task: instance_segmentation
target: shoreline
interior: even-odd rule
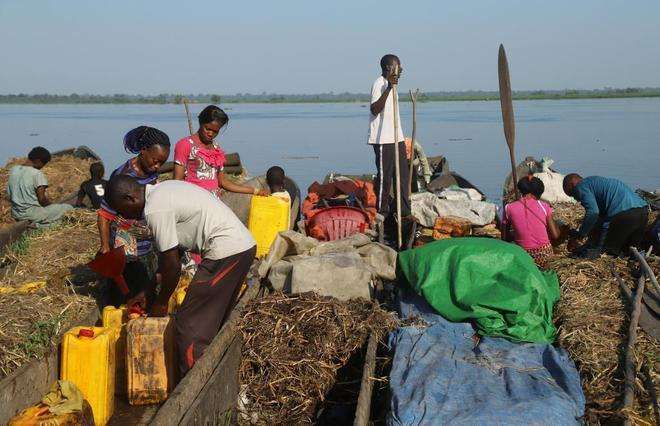
[[[149,97],[117,100],[110,96],[94,96],[87,99],[67,99],[69,96],[53,96],[53,100],[37,99],[41,96],[34,96],[16,97],[12,99],[7,99],[7,95],[0,95],[0,105],[182,105],[183,101],[175,100],[165,100]],[[370,102],[369,96],[356,95],[355,99],[335,99],[289,96],[274,95],[270,98],[242,99],[233,99],[229,96],[215,100],[201,98],[188,100],[189,104],[297,104],[362,104]],[[513,94],[513,100],[518,101],[547,100],[580,100],[623,99],[660,98],[660,90],[656,92],[623,94],[619,93],[562,94],[547,93],[541,94]],[[488,102],[499,101],[499,97],[495,95],[460,95],[420,95],[418,102],[422,103],[437,102],[475,102],[484,101]],[[410,99],[407,95],[399,97],[401,103],[410,103]]]

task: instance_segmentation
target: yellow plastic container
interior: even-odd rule
[[[115,364],[116,368],[115,381],[115,393],[119,395],[126,395],[126,332],[125,325],[128,320],[128,309],[124,304],[118,308],[111,305],[104,307],[102,314],[102,323],[104,327],[114,331],[115,343]]]
[[[168,313],[171,314],[175,312],[182,304],[185,298],[190,283],[192,279],[192,276],[186,273],[182,273],[180,277],[179,281],[168,302]]]
[[[279,198],[271,196],[266,197],[258,196],[252,198],[248,222],[248,227],[256,241],[257,245],[257,258],[266,255],[269,251],[271,245],[278,233],[289,229],[290,223],[290,203]]]
[[[176,360],[176,350],[174,336],[174,321],[169,317],[156,317],[148,318],[142,317],[129,321],[126,327],[127,331],[127,391],[129,403],[133,405],[143,405],[159,403],[167,399],[176,384],[178,370]]]
[[[128,319],[128,312],[125,304],[117,308],[111,305],[104,307],[102,314],[102,321],[103,327],[108,328],[120,328],[125,325]]]
[[[115,373],[115,345],[116,339],[114,330],[101,327],[75,327],[64,333],[61,352],[61,379],[71,381],[79,388],[84,397],[89,403],[92,409],[95,425],[105,425],[112,415],[114,410]]]

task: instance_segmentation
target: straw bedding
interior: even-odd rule
[[[637,280],[633,275],[637,276],[636,265],[625,260],[604,256],[597,260],[569,259],[563,249],[550,262],[549,267],[557,272],[561,285],[561,297],[555,308],[555,321],[558,327],[558,344],[568,351],[578,368],[587,402],[586,421],[590,424],[620,423],[623,418],[620,411],[623,395],[623,371],[624,349],[627,342],[630,311],[630,304],[620,290],[619,285],[611,271],[612,266],[634,293]],[[648,335],[640,327],[635,348],[636,365],[638,369],[643,365],[649,369],[656,385],[656,391],[660,393],[658,372],[659,366],[660,343]],[[643,379],[644,375],[638,372],[635,409],[631,416],[634,422],[640,424],[655,424],[653,409],[648,390]],[[574,227],[578,225],[585,211],[578,205],[562,205],[555,208],[555,217],[560,218]],[[651,263],[656,275],[660,275],[660,261],[657,256],[652,258]]]
[[[61,223],[52,229],[33,231],[9,247],[2,258],[1,285],[5,287],[17,287],[25,283],[41,280],[46,281],[46,286],[28,294],[0,294],[0,378],[11,373],[34,358],[38,358],[48,351],[59,335],[94,306],[94,299],[75,293],[85,289],[84,285],[95,280],[95,275],[84,266],[94,255],[99,243],[95,228],[96,212],[85,210],[75,210],[67,213]]]
[[[264,298],[253,301],[249,304],[240,326],[244,341],[239,377],[241,385],[240,422],[246,424],[298,424],[312,423],[319,405],[337,380],[337,372],[365,343],[369,333],[375,333],[380,336],[396,326],[396,317],[370,302],[359,300],[343,302],[309,293],[289,297],[278,292]]]
[[[57,201],[61,201],[79,189],[80,184],[89,178],[89,166],[96,160],[88,159],[82,159],[67,155],[54,157],[42,170],[50,183],[46,193],[51,200]],[[8,161],[4,168],[0,168],[0,229],[5,226],[14,222],[11,216],[11,207],[10,203],[7,199],[7,194],[6,190],[9,173],[11,166],[21,164],[27,160],[24,158],[15,158]]]

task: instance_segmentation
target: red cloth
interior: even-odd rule
[[[372,182],[358,180],[344,180],[322,185],[315,181],[308,189],[308,194],[303,203],[302,208],[302,212],[306,220],[311,219],[319,210],[323,209],[323,206],[316,206],[321,199],[329,199],[343,195],[353,195],[361,201],[364,208],[369,217],[370,222],[373,222],[377,213],[376,204],[376,196]]]

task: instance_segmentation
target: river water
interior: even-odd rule
[[[553,157],[557,169],[564,173],[576,171],[584,175],[596,174],[620,178],[631,186],[652,189],[660,187],[660,98],[649,99],[565,100],[518,101],[514,103],[516,118],[516,153],[519,160],[529,155]],[[230,125],[220,136],[221,145],[228,152],[238,151],[251,175],[262,174],[270,165],[281,165],[303,190],[315,180],[321,180],[328,172],[363,173],[375,171],[373,150],[366,144],[369,111],[366,104],[227,104]],[[127,130],[142,124],[158,127],[169,135],[173,143],[188,133],[183,105],[0,105],[0,162],[4,163],[9,157],[26,155],[31,147],[41,145],[54,150],[80,145],[90,146],[104,159],[107,172],[129,157],[122,148],[122,137]],[[493,198],[499,197],[503,180],[510,167],[507,149],[502,130],[499,101],[422,103],[418,105],[418,137],[428,155],[445,154],[452,170],[457,171]],[[403,129],[408,136],[412,131],[411,104],[401,103]],[[205,105],[190,105],[194,117]]]

